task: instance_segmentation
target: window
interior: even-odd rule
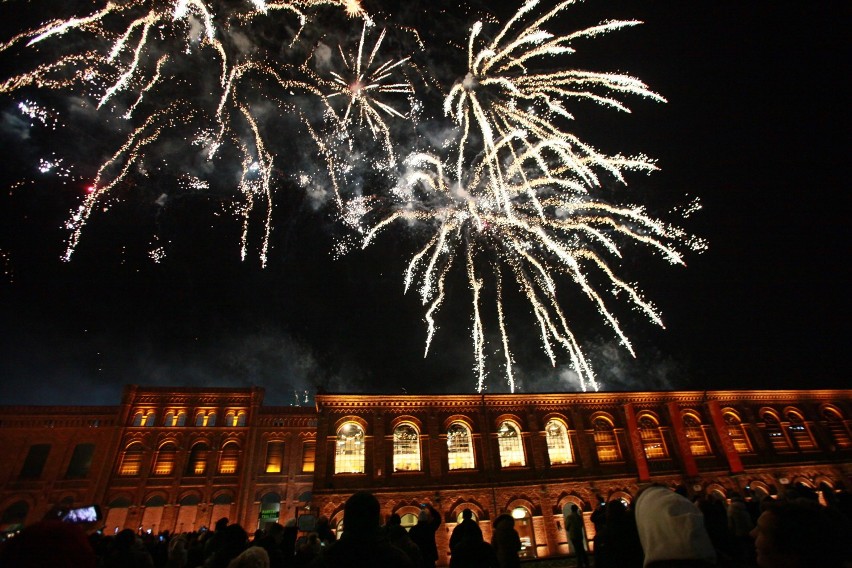
[[[196,414],[195,427],[203,427],[205,426],[210,427],[215,426],[216,422],[216,411],[205,411],[201,410]]]
[[[337,436],[335,452],[335,474],[342,473],[365,473],[365,447],[364,432],[360,425],[354,422],[347,422],[341,426],[337,432]]]
[[[265,473],[280,473],[282,470],[284,455],[285,442],[277,441],[272,441],[267,443],[267,453],[266,458]]]
[[[196,444],[192,447],[187,465],[187,475],[203,475],[206,470],[206,465],[209,452],[209,446],[205,443],[201,442]]]
[[[686,414],[683,418],[685,434],[690,450],[693,456],[704,456],[711,455],[711,453],[706,433],[701,424],[699,419],[693,414]]]
[[[399,425],[394,429],[393,438],[393,465],[394,471],[419,471],[421,467],[420,462],[420,449],[419,432],[412,424],[404,423]]]
[[[456,422],[450,425],[447,433],[448,455],[448,464],[449,470],[468,469],[472,469],[475,467],[472,443],[470,432],[467,426],[460,422]]]
[[[139,474],[141,464],[143,455],[143,447],[141,443],[136,442],[129,445],[125,450],[119,466],[118,474],[122,476],[135,476]]]
[[[182,411],[169,410],[166,414],[164,420],[164,426],[169,427],[184,426],[186,418],[186,413]]]
[[[314,472],[315,468],[316,448],[316,441],[308,441],[303,444],[302,465],[302,472],[307,473]]]
[[[133,427],[139,427],[144,425],[145,416],[142,411],[137,411],[134,415],[133,419],[131,423]]]
[[[663,459],[668,457],[667,450],[658,423],[651,415],[646,414],[641,416],[638,421],[639,430],[644,452],[647,459]]]
[[[20,473],[20,478],[25,479],[36,479],[40,477],[42,473],[48,457],[51,448],[51,444],[38,444],[30,446]]]
[[[152,410],[138,410],[134,415],[132,423],[132,426],[137,427],[148,427],[155,426],[156,417],[156,413]]]
[[[504,421],[499,425],[497,434],[500,458],[501,462],[501,467],[525,466],[525,458],[523,448],[523,444],[518,425],[510,421]]]
[[[566,426],[563,422],[557,419],[550,419],[545,427],[549,460],[551,464],[564,464],[573,462],[573,457]]]
[[[727,432],[732,442],[736,452],[743,454],[752,452],[751,446],[743,424],[735,413],[731,412],[726,412],[724,416]]]
[[[842,415],[834,409],[830,408],[826,408],[822,410],[822,415],[826,422],[827,428],[835,445],[839,449],[845,449],[852,448],[852,439],[844,422]]]
[[[173,474],[176,457],[176,452],[177,450],[175,444],[169,442],[162,445],[158,452],[153,470],[153,475],[158,476],[167,476]]]
[[[219,464],[219,474],[235,474],[237,470],[240,450],[238,445],[234,442],[229,442],[223,446]]]
[[[90,471],[95,445],[87,442],[87,444],[77,444],[72,455],[66,474],[66,479],[74,479],[85,478]]]
[[[621,461],[621,456],[619,447],[612,423],[607,419],[603,417],[598,417],[593,421],[594,437],[598,459],[601,463],[610,462]]]
[[[763,416],[766,434],[774,450],[779,451],[790,451],[791,449],[790,443],[785,434],[776,416],[770,412],[766,412]]]
[[[785,413],[789,421],[787,428],[790,438],[799,450],[809,450],[816,449],[816,445],[810,433],[810,430],[800,414],[794,411],[789,411]]]
[[[225,423],[226,427],[241,427],[245,426],[246,422],[246,412],[241,410],[231,410],[226,414]]]

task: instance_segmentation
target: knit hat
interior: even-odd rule
[[[702,560],[711,564],[715,562],[716,554],[705,527],[703,515],[689,500],[665,487],[659,486],[652,486],[643,491],[635,501],[635,516],[639,535],[645,556],[644,566],[663,560]]]

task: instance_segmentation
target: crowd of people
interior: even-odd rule
[[[422,504],[417,523],[406,531],[398,514],[393,514],[382,524],[379,501],[369,492],[357,492],[345,502],[342,535],[338,540],[327,519],[320,516],[311,532],[300,532],[294,522],[272,524],[251,536],[239,525],[220,518],[213,531],[154,535],[125,530],[114,535],[86,534],[80,526],[48,519],[28,527],[0,547],[0,568],[382,568],[434,568],[439,558],[435,535],[443,521],[440,513],[428,503]],[[830,494],[828,506],[818,503],[816,494],[804,487],[793,487],[782,499],[746,500],[734,494],[729,503],[703,496],[690,501],[683,492],[655,484],[640,491],[630,506],[618,499],[599,505],[589,518],[594,525],[594,567],[604,568],[852,568],[852,495],[844,493]],[[504,513],[493,519],[491,541],[487,542],[470,509],[465,509],[449,540],[451,568],[520,568],[521,541],[512,516]],[[579,568],[591,568],[584,518],[576,504],[571,506],[563,517],[565,536]]]

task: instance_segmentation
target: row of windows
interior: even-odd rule
[[[168,410],[164,416],[162,422],[158,424],[156,411],[148,409],[141,409],[136,411],[131,422],[133,427],[151,427],[155,426],[174,427],[186,426],[187,414],[185,410]],[[246,427],[247,414],[245,410],[230,410],[225,414],[224,427]],[[209,427],[216,426],[217,414],[215,410],[198,410],[195,415],[194,426],[199,427]]]
[[[178,447],[172,442],[166,442],[157,450],[150,473],[155,476],[169,476],[175,473],[178,454]],[[128,446],[122,454],[117,472],[121,476],[135,476],[140,475],[145,454],[144,446],[139,442],[134,442]],[[206,475],[211,450],[208,444],[201,442],[194,445],[189,452],[184,475],[197,476]],[[222,446],[215,471],[222,475],[232,475],[238,472],[241,453],[240,446],[235,442],[229,442]],[[265,473],[281,473],[284,463],[284,442],[270,442],[267,446],[267,455],[264,469]],[[303,443],[301,472],[310,473],[314,471],[316,448],[315,441]]]
[[[65,479],[77,479],[86,477],[91,468],[95,445],[90,443],[84,443],[75,445],[73,453],[65,474]],[[51,448],[51,444],[36,444],[30,447],[21,469],[19,477],[23,479],[36,479],[40,477],[48,459]]]
[[[816,443],[808,425],[796,410],[785,411],[787,423],[783,429],[775,411],[767,410],[762,415],[764,428],[775,451],[816,450]],[[334,473],[365,473],[365,432],[357,422],[346,422],[336,432]],[[393,434],[393,471],[421,471],[420,432],[413,423],[403,422],[395,427]],[[474,469],[476,467],[470,427],[462,421],[455,421],[446,428],[448,470]],[[602,413],[592,419],[594,445],[599,463],[623,462],[623,455],[612,417]],[[520,427],[510,419],[498,424],[497,438],[500,461],[502,468],[525,466],[526,462]],[[657,418],[651,411],[640,412],[637,420],[642,447],[646,458],[652,460],[670,458],[666,440]],[[574,456],[566,423],[554,417],[544,426],[549,460],[554,465],[574,463]],[[699,417],[694,412],[685,412],[682,416],[683,432],[692,456],[713,456],[707,425],[702,424]],[[726,431],[735,451],[742,454],[753,453],[753,448],[745,427],[736,411],[727,408],[723,413]],[[836,447],[843,449],[852,447],[849,431],[839,413],[828,407],[822,413]]]

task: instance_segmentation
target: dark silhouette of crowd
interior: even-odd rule
[[[94,532],[88,535],[80,525],[49,519],[30,526],[0,545],[0,568],[382,568],[434,568],[439,558],[435,535],[443,520],[439,511],[427,503],[422,504],[417,524],[406,530],[398,514],[391,514],[382,526],[379,500],[369,492],[356,492],[345,502],[342,534],[338,539],[327,518],[319,517],[310,531],[300,531],[294,522],[270,524],[250,537],[243,527],[220,518],[211,532],[203,530],[176,535],[137,533],[129,529],[107,536]],[[683,490],[653,484],[641,490],[630,505],[619,499],[599,503],[589,519],[596,529],[593,541],[594,568],[852,568],[852,494],[824,490],[822,505],[816,492],[801,484],[788,487],[784,494],[759,500],[734,494],[728,502],[706,495],[689,500]],[[481,527],[469,509],[464,510],[449,539],[450,568],[520,568],[521,541],[512,516],[504,513],[493,519],[491,543],[485,541]],[[585,519],[575,504],[564,517],[565,536],[580,568],[592,566],[586,551]]]

